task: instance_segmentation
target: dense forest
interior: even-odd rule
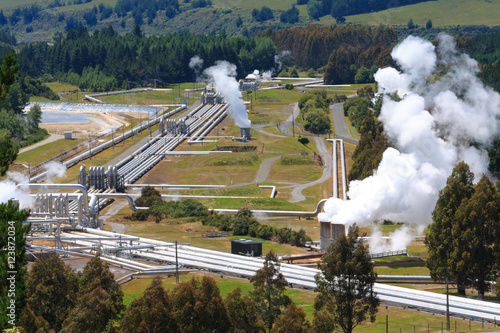
[[[160,36],[144,36],[137,24],[135,29],[129,34],[122,36],[117,35],[112,27],[94,31],[91,35],[85,27],[69,31],[66,35],[58,38],[52,46],[46,43],[35,43],[22,48],[18,57],[22,73],[35,77],[44,74],[49,74],[56,78],[76,84],[83,88],[95,91],[105,91],[127,86],[128,81],[144,84],[155,79],[168,83],[191,81],[195,80],[195,73],[189,67],[190,60],[195,54],[204,60],[204,66],[209,67],[219,60],[226,60],[237,65],[239,78],[257,69],[269,70],[275,66],[274,59],[276,48],[272,40],[266,37],[237,37],[227,38],[224,32],[205,35],[181,34],[168,34]]]
[[[323,27],[311,25],[303,28],[292,28],[280,30],[273,30],[269,29],[259,34],[259,36],[270,37],[276,45],[278,51],[287,51],[291,52],[294,63],[299,66],[305,68],[318,68],[326,65],[329,58],[333,51],[341,48],[358,47],[364,50],[374,47],[379,47],[384,50],[390,47],[397,42],[397,36],[394,30],[391,28],[381,26],[375,27],[352,25],[335,25],[328,27]]]

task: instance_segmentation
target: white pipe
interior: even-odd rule
[[[323,205],[328,199],[324,199],[318,202],[316,210],[311,212],[299,211],[284,211],[262,210],[250,210],[255,214],[265,214],[277,216],[297,216],[312,217],[317,216],[320,212]],[[208,209],[210,210],[222,213],[235,213],[239,211],[236,209]]]

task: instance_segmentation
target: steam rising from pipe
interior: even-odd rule
[[[51,183],[53,178],[59,178],[65,176],[66,172],[66,166],[58,162],[54,161],[51,161],[43,165],[47,172],[46,179],[46,183]]]
[[[229,104],[228,113],[234,120],[236,125],[242,128],[249,128],[251,123],[244,105],[241,92],[239,90],[239,85],[235,78],[237,73],[236,70],[236,66],[226,61],[218,61],[215,65],[204,70],[204,73],[213,84],[216,90],[221,93],[224,98]]]
[[[499,133],[500,95],[482,83],[476,76],[479,71],[477,62],[466,55],[456,52],[454,38],[444,34],[438,36],[439,44],[435,48],[430,42],[411,36],[395,47],[391,54],[401,68],[401,72],[393,68],[380,69],[375,75],[380,93],[384,94],[380,119],[383,123],[385,133],[395,147],[385,150],[379,166],[372,176],[360,181],[351,181],[348,195],[351,200],[329,199],[325,204],[325,212],[319,215],[320,221],[336,223],[366,225],[376,220],[388,219],[393,221],[417,224],[421,230],[432,222],[431,213],[435,206],[440,191],[444,186],[455,165],[462,160],[469,164],[477,179],[488,170],[488,156],[485,150]],[[389,94],[397,94],[401,100],[396,102]],[[410,230],[405,228],[401,233],[408,234]],[[399,240],[405,238],[398,235]]]

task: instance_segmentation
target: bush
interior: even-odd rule
[[[294,88],[293,84],[288,83],[286,84],[285,84],[284,88],[287,90],[293,90]]]
[[[298,139],[298,141],[304,145],[310,144],[308,143],[310,142],[309,139],[307,137],[299,136]]]

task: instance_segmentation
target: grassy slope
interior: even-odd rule
[[[491,26],[500,25],[500,21],[497,14],[500,13],[500,0],[437,0],[391,9],[385,11],[352,16],[346,17],[348,22],[373,25],[406,25],[411,17],[414,23],[424,27],[428,19],[431,19],[434,26],[461,25],[487,25]],[[320,22],[327,23],[326,18]]]

